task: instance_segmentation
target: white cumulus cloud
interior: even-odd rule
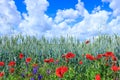
[[[15,3],[13,0],[0,0],[0,32],[1,36],[3,34],[11,34],[11,31],[14,27],[16,32],[17,32],[18,28],[19,27],[17,27],[21,20],[21,18],[20,14],[17,10]]]
[[[23,14],[24,20],[22,20],[22,21],[19,25],[20,28],[22,33],[25,34],[33,35],[37,35],[41,34],[41,33],[46,31],[50,29],[51,29],[52,19],[53,18],[48,18],[50,17],[46,15],[45,12],[46,11],[48,6],[49,6],[49,3],[45,0],[25,0],[26,7],[27,11],[28,12]]]
[[[113,15],[116,16],[120,16],[120,0],[101,0],[104,2],[109,2],[110,3],[109,6],[113,11]]]

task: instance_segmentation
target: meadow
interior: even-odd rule
[[[111,36],[109,35],[101,35],[97,38],[93,38],[93,40],[88,40],[80,42],[80,40],[76,38],[72,37],[69,37],[65,38],[61,36],[60,38],[55,38],[47,39],[44,37],[40,37],[42,38],[38,39],[35,37],[17,35],[18,36],[1,36],[0,39],[0,80],[120,80],[120,36],[116,34]]]

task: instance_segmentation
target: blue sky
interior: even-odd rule
[[[48,15],[52,17],[54,17],[56,12],[57,12],[58,9],[67,9],[71,8],[75,9],[75,6],[78,2],[78,0],[61,0],[63,1],[59,0],[48,0],[48,1],[50,5],[47,10],[46,13]],[[101,6],[101,9],[109,11],[111,11],[113,10],[109,8],[109,3],[104,3],[100,0],[82,0],[80,1],[84,2],[84,6],[88,11],[90,14],[94,8],[98,6]],[[22,13],[26,12],[25,13],[27,12],[25,2],[24,4],[24,0],[14,0],[17,7],[17,11],[18,10]]]
[[[0,29],[1,27],[0,33],[1,35],[10,34],[18,34],[20,33],[24,35],[35,35],[39,36],[39,37],[43,35],[50,38],[52,37],[67,36],[67,35],[74,36],[83,40],[86,39],[88,39],[94,36],[96,37],[100,34],[98,33],[101,32],[101,34],[111,34],[118,33],[119,35],[120,27],[120,5],[119,7],[120,0],[0,0]]]

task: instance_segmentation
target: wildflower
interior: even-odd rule
[[[34,67],[33,70],[33,72],[31,73],[36,74],[38,71],[38,67]]]
[[[32,58],[28,57],[27,59],[26,57],[26,63],[29,63],[30,62]]]
[[[97,59],[98,59],[102,58],[102,54],[98,54],[96,58]]]
[[[54,61],[54,59],[52,58],[48,58],[50,59],[45,59],[44,62],[49,63],[55,62]]]
[[[103,54],[103,56],[107,57],[111,57],[114,56],[114,53],[112,52],[107,52]]]
[[[12,73],[16,70],[14,68],[10,68],[9,71],[11,73]]]
[[[54,59],[52,58],[49,59],[50,62],[54,62]]]
[[[68,71],[68,67],[64,66],[60,66],[62,67],[58,67],[56,70],[56,75],[60,78],[62,78],[64,74],[64,73]]]
[[[113,56],[111,57],[113,61],[117,61],[117,57],[115,56]]]
[[[44,62],[49,63],[50,63],[49,59],[44,59]]]
[[[101,80],[100,74],[98,74],[95,76],[95,80]]]
[[[38,80],[41,80],[42,79],[42,75],[38,74]]]
[[[23,73],[20,75],[24,78],[25,78],[25,74]]]
[[[49,75],[51,72],[51,70],[49,69],[45,72]]]
[[[80,62],[79,60],[79,64],[83,64],[82,59]]]
[[[91,42],[88,40],[84,42],[86,43],[84,44],[87,44]]]
[[[90,60],[95,60],[95,57],[90,54],[86,54],[86,58]]]
[[[21,59],[25,56],[21,53],[19,55],[20,60]]]
[[[10,61],[8,65],[9,66],[15,66],[16,62],[14,61]]]
[[[4,72],[0,72],[0,77],[3,77],[4,76]]]
[[[68,59],[76,57],[74,56],[76,55],[71,52],[68,52],[65,57]]]
[[[4,66],[5,65],[4,62],[0,62],[0,66]]]
[[[36,80],[33,78],[29,79],[32,80]]]
[[[111,67],[111,70],[115,72],[117,72],[119,69],[119,67],[115,65]]]

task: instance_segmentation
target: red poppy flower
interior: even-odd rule
[[[4,76],[4,72],[0,72],[0,77],[3,77]]]
[[[68,59],[74,58],[75,56],[76,55],[71,52],[68,52],[65,57]]]
[[[49,63],[49,59],[44,59],[44,62]]]
[[[113,61],[117,61],[117,57],[115,56],[113,56],[111,57]]]
[[[21,53],[19,55],[20,60],[21,59],[25,56]]]
[[[9,66],[15,66],[16,62],[14,61],[10,61],[8,65]]]
[[[12,73],[16,70],[14,68],[10,68],[9,71],[11,73]]]
[[[86,59],[91,60],[95,60],[95,57],[90,54],[86,54]]]
[[[98,59],[102,58],[102,54],[98,54],[96,58],[97,59]]]
[[[88,40],[84,43],[87,44],[91,41]]]
[[[54,62],[54,59],[52,58],[49,59],[50,62]]]
[[[0,66],[4,66],[5,65],[4,62],[0,62]]]
[[[27,64],[28,63],[33,59],[29,57],[27,58],[26,59]]]
[[[114,56],[114,53],[112,52],[107,52],[105,53],[109,56]]]
[[[68,71],[68,67],[64,66],[60,66],[62,67],[58,67],[56,70],[56,74],[59,78],[63,78],[63,75]]]
[[[79,64],[83,64],[82,59],[79,63]]]
[[[119,67],[115,65],[111,67],[111,70],[115,72],[117,72],[119,69]]]
[[[107,52],[103,54],[103,56],[107,57],[111,57],[114,56],[114,53],[112,52]]]
[[[49,63],[55,62],[54,61],[54,59],[52,58],[48,58],[50,59],[45,59],[44,62]]]
[[[100,74],[98,74],[95,76],[95,80],[101,80]]]

